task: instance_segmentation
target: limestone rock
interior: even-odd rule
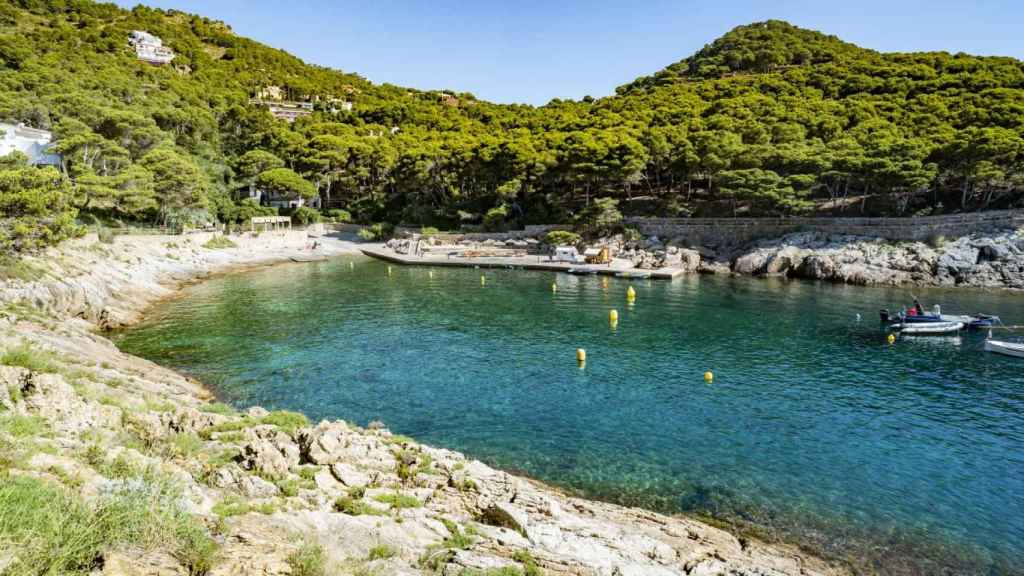
[[[292,466],[299,465],[299,449],[286,434],[273,430],[273,427],[257,427],[248,431],[250,438],[248,442],[243,446],[242,463],[243,468],[274,478],[284,477]]]
[[[322,465],[328,465],[338,461],[344,456],[345,438],[349,431],[348,426],[342,422],[328,422],[324,421],[314,428],[300,431],[298,439],[302,461],[304,462]]]
[[[136,552],[129,554],[115,551],[104,554],[102,576],[188,576],[189,572],[174,558],[167,553],[152,552],[142,553]]]
[[[485,509],[481,515],[481,521],[492,526],[498,526],[508,528],[514,530],[527,537],[528,517],[526,513],[512,504],[499,502],[495,502]]]
[[[350,464],[337,462],[330,466],[330,471],[334,478],[343,484],[348,487],[364,487],[370,484],[370,477]]]

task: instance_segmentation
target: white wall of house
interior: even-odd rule
[[[0,130],[3,134],[0,143],[0,156],[5,156],[14,151],[19,151],[27,156],[31,165],[48,165],[59,166],[61,161],[60,156],[50,150],[53,137],[51,132],[24,126],[24,124],[10,124],[0,123]]]

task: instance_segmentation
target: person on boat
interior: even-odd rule
[[[907,316],[917,316],[918,314],[918,307],[916,306],[912,306],[906,313]]]
[[[915,296],[914,301],[914,305],[913,310],[915,313],[915,315],[924,315],[924,311],[922,306],[917,298]]]

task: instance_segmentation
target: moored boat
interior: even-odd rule
[[[962,330],[965,326],[964,322],[954,321],[946,321],[944,322],[906,323],[894,324],[893,327],[901,332],[901,334],[912,335],[946,334]]]
[[[997,340],[987,339],[984,346],[985,350],[991,352],[1020,358],[1024,358],[1024,343],[1001,341]]]

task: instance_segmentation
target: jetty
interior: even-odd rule
[[[657,269],[638,269],[631,261],[623,259],[614,259],[608,264],[587,264],[556,261],[545,255],[485,256],[468,257],[452,254],[424,253],[419,255],[401,254],[387,247],[359,247],[364,255],[399,265],[502,269],[519,269],[561,272],[579,274],[591,274],[629,278],[670,280],[684,273],[681,267],[669,267]]]

